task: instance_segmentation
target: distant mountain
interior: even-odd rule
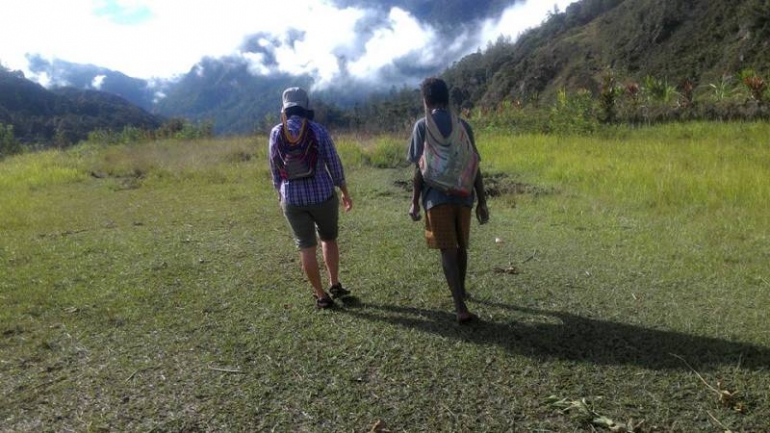
[[[13,126],[16,138],[21,142],[38,144],[45,147],[70,145],[86,138],[89,132],[98,129],[122,130],[126,125],[149,130],[157,128],[162,124],[162,118],[130,103],[121,97],[105,92],[67,87],[49,90],[25,78],[22,73],[9,71],[0,66],[0,123]]]
[[[554,14],[541,26],[525,33],[514,43],[498,43],[486,51],[466,56],[443,74],[453,85],[462,90],[460,97],[465,104],[493,106],[504,100],[526,100],[552,96],[561,88],[575,90],[581,88],[597,93],[605,75],[610,69],[619,80],[640,82],[648,75],[676,86],[686,80],[692,81],[700,91],[708,91],[710,83],[718,83],[724,74],[735,75],[745,69],[752,69],[765,74],[770,71],[770,3],[766,0],[582,0],[569,6],[564,13]]]
[[[151,112],[158,93],[164,91],[167,81],[150,82],[146,80],[130,77],[120,72],[97,66],[79,64],[56,59],[50,61],[39,56],[30,56],[28,66],[31,73],[46,77],[49,82],[49,87],[55,88],[64,87],[73,87],[79,89],[104,91],[121,97],[134,104]]]
[[[195,121],[213,122],[216,134],[247,134],[265,126],[265,116],[269,114],[276,120],[281,106],[281,93],[287,86],[310,86],[312,80],[308,77],[298,77],[282,74],[258,77],[251,73],[247,64],[239,59],[217,59],[205,58],[189,72],[168,88],[166,95],[155,104],[154,111],[170,117],[182,117]]]
[[[711,91],[709,84],[719,82],[725,74],[734,75],[749,67],[766,76],[770,71],[770,3],[766,0],[581,0],[570,5],[564,12],[553,12],[541,26],[528,30],[514,42],[503,39],[461,59],[445,59],[448,68],[425,65],[413,57],[394,59],[390,66],[379,71],[378,81],[366,82],[345,79],[344,73],[333,87],[312,91],[311,101],[328,120],[341,126],[397,127],[421,108],[414,92],[416,77],[440,74],[453,86],[452,100],[459,105],[493,107],[503,101],[548,100],[560,90],[586,89],[597,94],[609,70],[623,83],[643,80],[648,75],[676,86],[686,80],[695,84],[697,92]],[[75,101],[92,101],[88,105],[130,111],[117,102],[126,100],[157,115],[212,122],[218,134],[246,134],[265,129],[278,120],[281,90],[295,84],[313,88],[314,77],[277,73],[257,74],[244,55],[218,58],[204,58],[186,74],[164,82],[148,82],[95,66],[48,62],[34,58],[33,69],[71,87],[108,92],[126,99],[109,100],[85,91],[76,97],[73,90],[55,93],[29,82],[16,83],[31,96],[14,99],[0,93],[0,123],[19,116],[17,106],[39,114],[14,128],[28,140],[55,135],[62,119],[81,118],[63,115],[61,109],[84,111]],[[385,0],[374,3],[361,0],[331,0],[338,6],[362,6],[371,11],[367,19],[374,28],[387,23],[387,11],[394,6],[408,11],[420,21],[431,24],[442,35],[460,34],[519,2],[514,0],[450,0],[443,2],[424,0]],[[269,67],[274,60],[257,35],[243,43],[242,52],[263,56]],[[124,116],[127,122],[152,125],[158,118],[143,111],[131,111],[132,116]],[[363,42],[370,29],[362,29],[355,42]],[[69,131],[75,127],[65,123],[57,131]],[[98,117],[88,117],[79,123],[88,125]]]
[[[265,118],[277,117],[281,91],[290,84],[314,87],[315,81],[310,75],[292,76],[282,73],[275,51],[292,45],[309,36],[300,29],[291,28],[283,35],[257,33],[246,38],[238,49],[238,55],[203,59],[185,74],[163,81],[147,81],[130,78],[118,72],[92,65],[82,65],[36,57],[30,58],[30,71],[39,76],[52,86],[66,86],[112,93],[154,113],[168,117],[184,117],[193,120],[213,121],[215,132],[245,134],[264,127]],[[441,2],[422,0],[386,0],[375,2],[359,0],[331,0],[338,7],[356,7],[364,11],[348,41],[335,54],[341,72],[323,90],[313,89],[313,101],[351,109],[373,95],[382,95],[408,84],[412,87],[425,76],[437,74],[462,54],[478,45],[482,21],[497,19],[504,10],[525,0],[449,0]],[[396,30],[391,13],[392,7],[401,9],[422,25],[436,31],[438,38],[423,42],[439,44],[435,49],[426,49],[427,53],[414,51],[374,71],[367,78],[353,77],[347,67],[368,53],[370,43],[379,33]],[[262,58],[262,65],[248,64]],[[443,55],[431,56],[432,51],[440,51]]]
[[[563,88],[570,90],[585,89],[597,94],[607,73],[611,70],[621,83],[643,80],[648,75],[676,86],[686,80],[694,83],[698,92],[710,91],[709,84],[719,82],[724,74],[735,75],[750,67],[761,73],[770,72],[770,3],[766,0],[582,0],[572,4],[563,12],[554,11],[541,26],[528,30],[514,42],[503,39],[457,61],[445,70],[413,69],[418,62],[402,59],[392,68],[391,82],[407,82],[407,78],[442,74],[453,87],[453,101],[466,106],[494,106],[505,100],[547,100]],[[255,76],[241,58],[205,59],[167,91],[167,97],[154,107],[156,111],[165,115],[214,120],[217,132],[248,133],[265,124],[264,118],[276,117],[281,89],[289,85],[312,85],[312,77]],[[460,31],[474,21],[498,14],[515,1],[466,1],[434,2],[423,0],[386,0],[375,5],[361,0],[334,0],[338,6],[366,6],[384,9],[400,7],[445,32]],[[360,117],[366,113],[387,114],[391,119],[379,119],[378,124],[393,124],[397,119],[405,101],[410,99],[399,85],[386,90],[351,81],[339,87],[313,93],[315,101],[336,105],[347,112],[337,116],[345,124],[367,125],[373,123]],[[374,99],[379,107],[364,107]],[[409,109],[400,115],[409,117],[413,110]]]

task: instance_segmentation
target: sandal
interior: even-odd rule
[[[346,296],[350,294],[350,291],[343,288],[342,284],[338,282],[338,283],[329,288],[329,292],[333,298],[337,298]]]
[[[458,324],[463,325],[478,321],[478,316],[472,313],[468,313],[468,315],[467,316],[459,317],[457,319]]]
[[[334,302],[332,298],[327,294],[323,295],[325,296],[319,298],[319,297],[316,296],[316,308],[321,309],[326,309],[330,308],[334,306]]]

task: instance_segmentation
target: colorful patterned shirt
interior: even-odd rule
[[[291,205],[298,206],[304,206],[322,203],[329,199],[334,192],[334,187],[341,187],[345,185],[345,180],[343,166],[332,139],[324,127],[315,122],[307,121],[318,141],[319,151],[315,174],[311,177],[294,180],[286,180],[282,179],[271,158],[269,158],[273,184],[274,188],[280,192],[282,200]],[[297,116],[292,116],[287,121],[290,133],[295,137],[299,132],[304,118]],[[274,127],[270,133],[268,155],[272,155],[281,131],[282,123]]]

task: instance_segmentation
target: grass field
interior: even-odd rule
[[[410,170],[402,164],[406,138],[337,138],[346,169],[355,210],[341,217],[342,280],[356,296],[333,311],[316,311],[269,180],[264,137],[106,147],[87,145],[69,151],[19,155],[0,163],[0,432],[369,432],[380,419],[389,432],[768,432],[770,421],[770,124],[692,124],[617,131],[598,137],[516,136],[476,131],[490,198],[491,223],[472,227],[468,289],[481,323],[458,327],[436,252],[425,249],[421,226],[407,218]]]

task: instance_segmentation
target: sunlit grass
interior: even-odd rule
[[[82,180],[86,177],[82,171],[78,169],[76,162],[65,152],[51,150],[43,152],[21,155],[10,157],[0,162],[0,191],[10,191],[29,190],[41,187],[64,184]]]
[[[602,431],[600,427],[550,404],[552,396],[573,401],[585,398],[597,412],[619,422],[644,420],[650,431],[688,432],[714,429],[713,417],[734,431],[765,431],[770,413],[770,337],[767,328],[770,299],[770,225],[767,220],[768,126],[693,124],[615,131],[596,137],[510,136],[477,132],[483,169],[500,195],[490,199],[492,222],[482,227],[473,222],[468,280],[472,308],[484,321],[468,328],[456,326],[438,255],[424,246],[422,225],[407,218],[410,168],[404,165],[407,137],[335,136],[355,205],[353,211],[341,215],[342,279],[359,301],[332,311],[316,311],[269,179],[265,136],[105,147],[91,144],[66,151],[15,156],[0,163],[0,431],[369,431],[379,418],[393,431]],[[722,402],[679,357],[684,359],[712,386],[740,392],[733,402]]]
[[[607,203],[633,208],[645,208],[658,212],[681,212],[683,207],[704,211],[739,209],[755,216],[763,215],[770,197],[770,184],[765,177],[770,167],[770,142],[765,138],[770,132],[770,125],[761,123],[751,124],[706,124],[697,123],[671,125],[633,130],[625,130],[617,136],[567,137],[535,135],[519,136],[490,136],[481,144],[482,153],[494,156],[489,163],[493,170],[510,171],[537,178],[566,190],[578,191],[590,197],[605,199]]]

